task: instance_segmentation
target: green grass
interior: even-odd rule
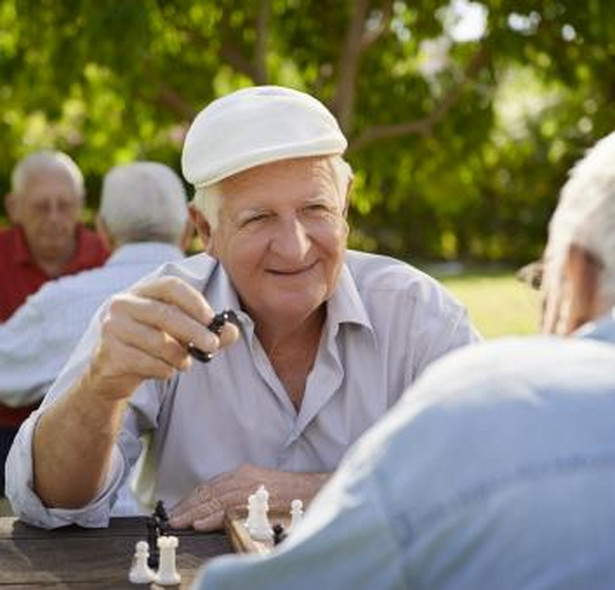
[[[506,335],[531,334],[538,332],[540,297],[538,293],[516,279],[513,272],[486,273],[470,273],[457,276],[437,277],[467,308],[474,324],[485,338],[490,338]]]

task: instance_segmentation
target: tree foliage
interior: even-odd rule
[[[348,157],[356,172],[352,215],[354,244],[404,257],[453,258],[519,261],[537,254],[544,239],[545,227],[567,169],[595,139],[615,128],[615,42],[612,25],[615,20],[615,4],[609,0],[546,0],[539,4],[525,0],[497,0],[481,5],[467,0],[406,2],[399,0],[217,0],[3,0],[0,4],[0,154],[4,163],[0,181],[5,192],[13,162],[33,149],[51,145],[72,153],[86,173],[91,195],[95,197],[102,174],[114,164],[137,158],[156,159],[177,167],[183,135],[194,114],[216,96],[248,84],[282,84],[305,90],[324,100],[337,115],[350,141]],[[486,25],[464,39],[456,31],[455,14],[482,13]]]

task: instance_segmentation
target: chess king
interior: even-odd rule
[[[409,265],[393,259],[346,249],[352,171],[343,158],[347,143],[334,116],[316,98],[288,88],[267,86],[242,89],[214,101],[198,114],[187,133],[182,156],[183,175],[195,188],[190,214],[206,251],[180,263],[167,265],[126,292],[112,298],[98,312],[84,338],[39,408],[21,428],[8,461],[8,495],[15,511],[24,521],[47,528],[74,523],[90,527],[105,526],[141,452],[146,452],[136,484],[137,510],[149,511],[157,498],[170,507],[170,527],[221,528],[227,508],[242,505],[261,482],[268,487],[272,507],[287,507],[295,497],[308,501],[329,477],[350,445],[389,409],[430,363],[453,349],[478,340],[464,308],[435,281]],[[206,328],[221,310],[235,310],[237,323],[226,322],[218,334]],[[188,352],[197,349],[213,358],[208,362],[197,362]]]

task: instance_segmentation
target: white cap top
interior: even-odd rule
[[[301,157],[342,154],[347,146],[347,142],[335,118],[321,102],[309,95],[292,89],[276,86],[257,86],[237,91],[213,101],[197,115],[188,132],[184,144],[182,156],[182,168],[185,179],[196,187],[207,186],[252,167],[280,160]]]

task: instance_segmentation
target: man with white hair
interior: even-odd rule
[[[222,558],[207,565],[198,586],[209,589],[292,587],[297,588],[504,588],[613,589],[615,583],[615,133],[600,141],[572,171],[551,221],[544,263],[544,331],[551,335],[504,339],[456,352],[433,365],[384,420],[362,438],[345,459],[338,472],[312,504],[306,516],[289,540],[268,558]]]
[[[433,280],[400,261],[346,250],[346,214],[351,178],[350,168],[341,158],[347,143],[334,117],[319,101],[303,93],[280,87],[251,87],[214,101],[198,115],[187,134],[182,160],[184,174],[197,190],[191,216],[208,252],[167,268],[102,309],[69,365],[47,395],[42,407],[21,429],[9,460],[8,492],[14,509],[24,520],[47,528],[74,522],[87,526],[106,526],[115,495],[142,449],[141,436],[151,434],[137,491],[140,500],[151,507],[158,499],[173,507],[169,525],[207,530],[221,528],[226,508],[243,504],[262,482],[269,488],[271,505],[286,504],[294,498],[310,499],[334,470],[347,448],[397,400],[400,393],[436,358],[477,338],[464,309]],[[238,326],[228,322],[219,333],[208,329],[216,312],[235,310]],[[195,362],[188,353],[196,348],[213,355],[211,362]]]
[[[96,310],[109,297],[127,288],[164,263],[180,260],[193,231],[189,221],[186,194],[180,178],[169,167],[153,162],[138,162],[114,167],[103,179],[101,203],[97,219],[97,229],[103,241],[113,253],[103,267],[48,282],[11,316],[8,321],[0,325],[0,402],[11,408],[21,408],[39,401],[58,375],[85,331]],[[9,440],[0,451],[1,482],[0,497],[4,489],[4,464],[10,445]]]
[[[8,216],[14,226],[0,231],[0,324],[7,321],[15,311],[27,298],[49,280],[100,266],[105,262],[108,252],[99,237],[79,222],[83,210],[84,192],[83,176],[75,162],[67,155],[58,151],[38,151],[19,161],[13,170],[11,180],[11,191],[5,201]],[[11,407],[4,405],[0,397],[0,465],[4,464],[6,453],[20,425],[36,406]]]
[[[14,226],[0,232],[0,322],[6,321],[30,294],[34,293],[46,282],[52,279],[102,265],[109,254],[96,234],[86,229],[79,222],[82,213],[85,191],[83,177],[76,163],[67,155],[58,151],[40,151],[27,156],[14,167],[11,179],[11,193],[6,196],[6,207],[9,218]]]

